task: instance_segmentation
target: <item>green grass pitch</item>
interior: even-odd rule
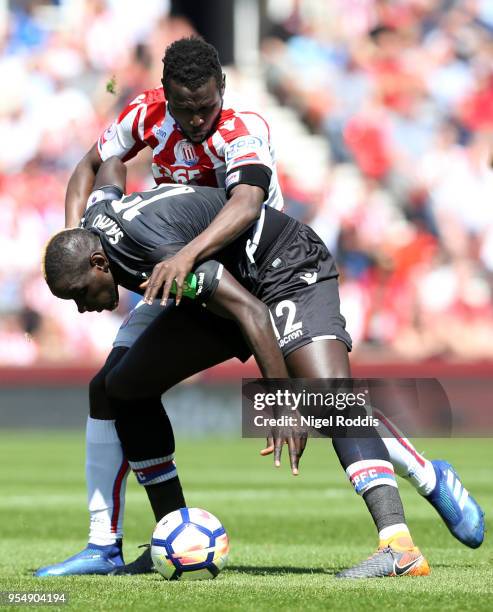
[[[82,434],[4,432],[0,436],[0,591],[65,591],[69,597],[69,605],[49,609],[74,610],[332,610],[493,610],[492,546],[488,538],[481,548],[475,551],[466,548],[453,539],[428,503],[401,481],[401,490],[409,524],[415,540],[431,564],[432,576],[425,578],[378,579],[367,581],[337,581],[332,574],[368,556],[376,545],[375,532],[362,500],[355,495],[335,459],[331,445],[325,440],[310,440],[298,477],[291,477],[286,464],[279,470],[272,468],[271,459],[259,457],[262,440],[211,440],[177,441],[177,461],[189,506],[202,506],[217,515],[224,523],[232,540],[229,564],[217,580],[199,583],[167,582],[158,575],[127,577],[92,576],[37,580],[30,574],[40,565],[56,562],[80,550],[86,542],[87,522],[84,477],[84,444]],[[466,485],[485,508],[489,521],[493,507],[492,440],[423,440],[417,446],[427,450],[427,456],[451,459]],[[140,552],[136,546],[148,541],[154,522],[144,493],[130,475],[127,500],[125,556],[129,562]]]

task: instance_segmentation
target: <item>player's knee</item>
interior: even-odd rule
[[[132,383],[131,376],[124,375],[117,366],[106,375],[105,384],[106,392],[109,398],[120,400],[129,400],[138,397],[137,385]]]
[[[271,319],[270,312],[268,306],[259,300],[256,300],[254,304],[250,308],[254,316],[262,320],[262,322],[267,322],[271,325]]]
[[[342,340],[336,339],[338,340],[330,340],[330,358],[326,366],[327,372],[325,375],[326,378],[342,378],[346,379],[351,377],[351,373],[347,346]]]
[[[106,379],[108,373],[112,371],[125,355],[128,349],[125,347],[118,347],[112,349],[104,365],[101,369],[93,378],[89,384],[89,392],[90,414],[91,418],[104,419],[115,419],[115,411],[112,405],[107,392]]]
[[[120,403],[115,425],[126,456],[130,461],[145,461],[160,457],[166,457],[172,455],[175,450],[175,444],[173,430],[167,414],[162,405],[160,397],[147,397],[135,404],[129,401]]]
[[[260,326],[263,328],[270,328],[272,324],[271,321],[269,308],[262,302],[256,299],[249,299],[242,304],[242,320],[246,322],[252,323],[256,326]]]
[[[333,379],[337,378],[341,378],[345,379],[351,376],[349,367],[347,367],[343,364],[334,364],[328,368],[327,378]]]
[[[163,365],[162,373],[159,377],[145,376],[149,373],[137,370],[125,364],[119,364],[108,372],[106,376],[105,383],[106,393],[109,398],[116,400],[130,400],[146,398],[152,395],[159,397],[180,380],[175,380],[166,373],[166,369]]]
[[[105,381],[106,393],[110,400],[125,400],[130,401],[147,397],[151,394],[153,394],[153,390],[148,388],[148,385],[142,380],[142,376],[136,375],[124,368],[116,367],[107,374]]]
[[[106,384],[105,386],[106,373],[104,368],[98,372],[89,383],[89,394],[90,416],[93,418],[114,418],[114,415],[111,410],[106,392]]]

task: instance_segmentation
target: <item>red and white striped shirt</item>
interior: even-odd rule
[[[274,151],[271,143],[269,126],[263,118],[255,112],[239,111],[229,108],[222,110],[215,131],[203,143],[195,144],[187,139],[169,112],[162,87],[143,92],[127,105],[114,123],[107,128],[98,140],[98,151],[103,161],[114,155],[126,162],[147,146],[153,150],[152,170],[156,183],[183,183],[225,188],[225,176],[243,165],[260,164],[269,168],[272,173],[269,189],[269,196],[265,203],[279,210],[283,208],[283,201],[276,172]]]

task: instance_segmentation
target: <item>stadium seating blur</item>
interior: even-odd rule
[[[493,358],[493,172],[487,164],[493,138],[493,3],[488,0],[457,1],[448,0],[268,0],[261,47],[262,67],[243,75],[231,67],[228,76],[228,96],[251,100],[272,122],[288,213],[311,223],[336,256],[341,273],[342,308],[355,343],[354,358],[359,361],[388,360],[416,361],[426,359],[471,360]],[[46,288],[39,269],[43,245],[53,232],[63,227],[64,188],[75,165],[128,99],[147,88],[159,85],[163,50],[174,39],[193,33],[191,25],[181,18],[169,17],[166,1],[99,0],[44,2],[13,2],[0,15],[0,81],[4,84],[0,105],[0,240],[3,254],[0,265],[0,365],[94,363],[102,360],[123,316],[136,298],[127,294],[117,313],[79,315],[73,304],[54,299]],[[146,154],[130,163],[128,190],[152,185]]]

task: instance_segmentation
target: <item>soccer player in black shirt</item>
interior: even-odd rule
[[[66,200],[67,228],[77,225],[93,186],[96,173],[112,154],[127,161],[146,145],[154,150],[153,172],[158,183],[173,182],[223,186],[228,190],[229,202],[203,232],[154,269],[146,289],[145,298],[149,303],[163,286],[165,299],[174,279],[178,287],[178,300],[187,271],[239,236],[260,213],[265,203],[278,209],[282,206],[269,130],[264,120],[256,114],[221,108],[224,89],[222,70],[215,49],[198,38],[178,40],[168,48],[164,57],[163,88],[143,92],[132,101],[77,166],[68,184]],[[89,384],[90,412],[86,434],[86,469],[90,518],[89,544],[84,550],[64,562],[39,569],[37,576],[112,572],[114,565],[122,564],[121,545],[125,484],[128,467],[115,426],[114,401],[106,395],[106,376],[160,310],[158,302],[151,308],[137,307],[121,327],[106,363]],[[388,436],[384,441],[396,470],[413,484],[437,510],[455,537],[473,548],[481,543],[484,530],[479,510],[470,506],[471,498],[461,505],[468,494],[450,464],[442,461],[430,462],[418,453],[406,438]],[[331,317],[323,335],[309,349],[300,345],[308,336],[307,324],[295,317],[302,304],[289,299],[279,301],[271,312],[277,324],[280,344],[292,352],[288,359],[294,362],[299,376],[350,377],[347,337],[340,314],[336,279],[323,286]],[[296,300],[307,300],[313,291],[318,294],[317,273],[305,270],[299,279],[307,292],[297,292]],[[161,474],[159,485],[180,488],[176,467]],[[161,400],[158,396],[146,398],[146,411],[162,414]],[[255,258],[255,235],[247,249],[250,256],[244,265],[253,269],[250,258]],[[285,283],[284,273],[290,269],[282,260],[275,281]],[[454,498],[459,482],[461,497]],[[273,448],[271,444],[264,452],[268,454]],[[453,478],[453,486],[449,482],[449,473]]]
[[[308,227],[273,209],[264,208],[255,226],[257,236],[250,228],[214,255],[215,259],[200,263],[193,272],[198,279],[194,300],[183,299],[180,305],[167,306],[106,375],[107,393],[118,403],[116,425],[124,451],[139,481],[145,486],[157,520],[185,502],[181,490],[170,490],[170,480],[160,481],[161,476],[174,468],[169,458],[175,448],[169,424],[163,423],[164,413],[135,413],[135,399],[162,393],[191,374],[235,356],[243,360],[253,351],[265,377],[327,377],[323,346],[335,339],[349,348],[351,343],[338,308],[337,273],[332,258],[318,236]],[[144,294],[148,277],[166,266],[166,259],[202,232],[226,204],[225,190],[202,187],[162,185],[148,191],[123,196],[124,167],[119,160],[108,160],[98,181],[112,184],[96,192],[84,217],[82,229],[64,230],[51,239],[45,253],[45,276],[52,293],[63,299],[74,299],[80,312],[115,308],[118,302],[117,284]],[[381,438],[370,435],[366,438],[333,438],[334,448],[356,491],[363,496],[381,537],[379,550],[368,560],[342,573],[340,577],[361,577],[429,574],[428,564],[410,537],[391,463]],[[294,474],[304,447],[304,439],[284,433],[274,439],[275,459],[279,463],[282,444],[287,441]],[[276,338],[268,310],[278,322],[281,315],[284,329]],[[200,350],[189,352],[193,344]],[[325,333],[330,322],[331,334]]]

